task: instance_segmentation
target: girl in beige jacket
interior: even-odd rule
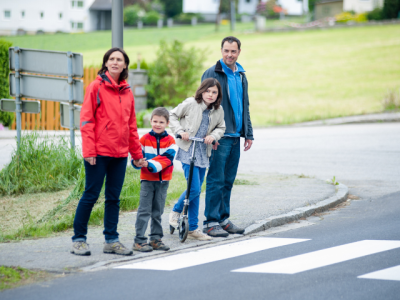
[[[208,240],[212,238],[198,229],[198,222],[199,202],[201,190],[206,170],[209,166],[209,159],[211,155],[212,145],[212,141],[217,141],[224,135],[225,129],[224,113],[221,105],[222,95],[220,83],[215,78],[208,78],[202,82],[200,86],[197,90],[195,96],[185,100],[170,112],[170,127],[175,134],[179,134],[183,138],[175,140],[179,149],[175,159],[181,161],[185,176],[187,181],[189,174],[189,163],[191,150],[194,145],[188,137],[193,137],[204,138],[204,143],[196,143],[196,159],[193,172],[190,192],[188,213],[189,229],[188,237],[200,240]],[[175,205],[169,217],[169,222],[171,226],[177,227],[178,219],[183,208],[186,191],[184,191]]]

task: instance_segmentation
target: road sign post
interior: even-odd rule
[[[20,51],[18,47],[14,47],[15,68],[15,84],[16,90],[15,95],[16,99],[15,100],[16,104],[16,108],[15,113],[16,111],[17,139],[17,152],[19,149],[21,134],[21,101],[20,96],[21,98],[20,89],[20,72],[19,53]]]

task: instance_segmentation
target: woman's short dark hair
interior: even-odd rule
[[[200,104],[203,100],[202,94],[207,91],[208,88],[216,86],[218,90],[218,96],[215,102],[209,105],[209,109],[213,107],[215,108],[213,109],[218,109],[222,101],[222,91],[221,86],[218,80],[214,78],[206,78],[201,84],[197,90],[195,94],[195,100]]]
[[[119,79],[120,81],[128,78],[128,74],[129,64],[130,61],[128,56],[124,50],[120,48],[116,47],[109,49],[105,54],[104,54],[102,66],[98,73],[100,75],[104,73],[108,70],[105,64],[106,64],[109,59],[109,58],[113,52],[119,51],[120,52],[123,54],[126,66],[126,67],[121,73]]]

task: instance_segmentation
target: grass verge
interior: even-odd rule
[[[23,285],[45,280],[53,277],[56,275],[41,271],[34,271],[26,269],[19,267],[12,267],[0,266],[0,291],[11,288],[14,288]]]

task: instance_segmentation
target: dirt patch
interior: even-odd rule
[[[32,194],[26,194],[15,196],[8,196],[0,197],[0,231],[4,234],[9,234],[29,223],[37,221],[49,211],[56,207],[60,202],[67,198],[72,188],[57,192],[38,193]]]

